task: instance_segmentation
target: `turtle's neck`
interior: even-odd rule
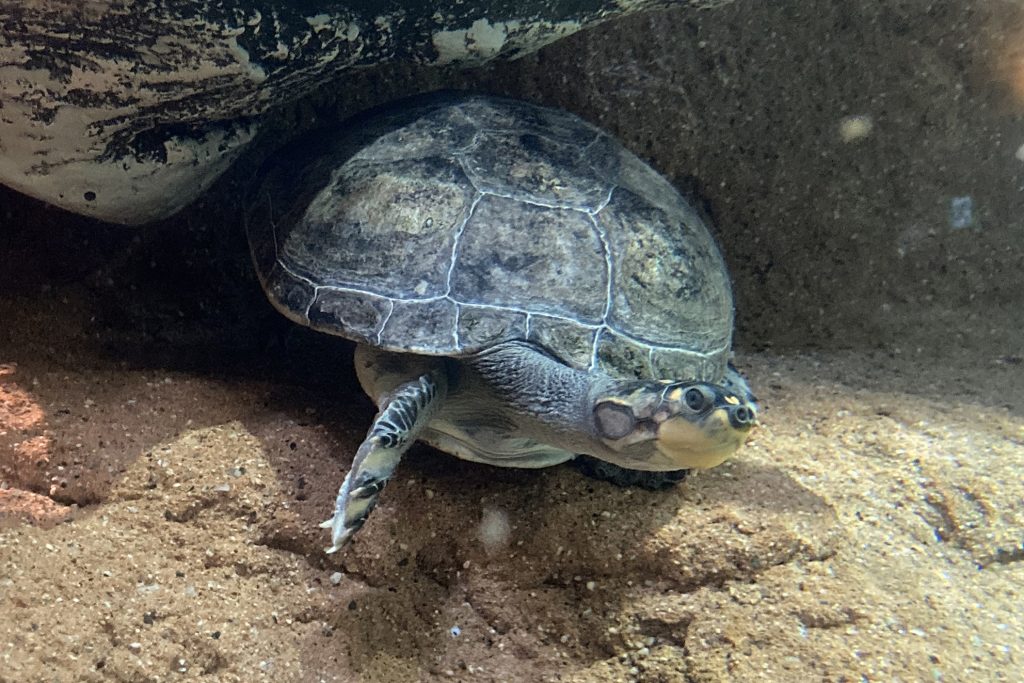
[[[579,450],[580,441],[593,439],[591,398],[595,383],[608,380],[568,366],[528,343],[522,342],[509,342],[495,347],[464,361],[482,381],[488,385],[489,393],[505,405],[513,415],[531,418],[540,433],[532,435],[556,446]],[[522,419],[516,420],[529,431],[533,431]]]

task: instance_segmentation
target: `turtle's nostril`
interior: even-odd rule
[[[753,410],[746,406],[740,405],[733,408],[729,413],[730,421],[734,427],[740,428],[752,425],[755,420],[755,415]]]

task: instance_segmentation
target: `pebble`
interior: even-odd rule
[[[344,575],[340,572],[334,572],[330,577],[330,583],[336,586],[340,584]]]
[[[874,125],[873,120],[871,116],[862,114],[844,117],[839,124],[839,137],[845,143],[854,142],[868,137],[872,132]]]
[[[484,546],[486,552],[491,555],[502,550],[509,544],[511,533],[511,526],[509,522],[508,515],[505,511],[497,508],[484,508],[481,521],[477,531],[477,537]]]

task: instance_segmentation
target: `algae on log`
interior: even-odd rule
[[[195,198],[224,171],[256,133],[259,116],[270,107],[302,96],[345,70],[399,60],[422,64],[478,64],[497,58],[516,58],[599,21],[648,8],[672,4],[672,0],[560,0],[392,1],[181,0],[0,0],[0,183],[68,210],[114,222],[136,224],[169,216]]]

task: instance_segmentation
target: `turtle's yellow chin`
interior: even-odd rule
[[[750,429],[736,429],[730,423],[727,411],[723,407],[715,410],[699,422],[692,422],[681,416],[671,417],[660,425],[656,442],[658,451],[681,469],[704,469],[717,466],[733,454],[744,443]]]

